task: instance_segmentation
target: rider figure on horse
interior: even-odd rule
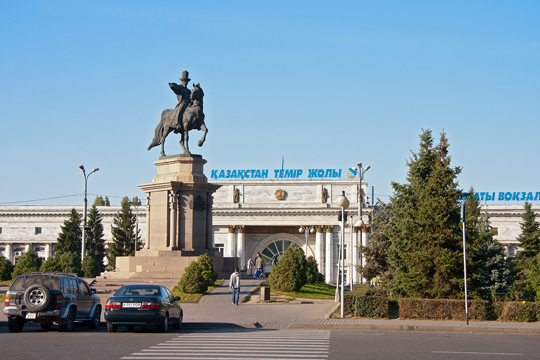
[[[186,108],[190,105],[191,99],[191,90],[188,89],[187,86],[190,80],[188,71],[184,70],[182,73],[182,78],[180,78],[181,84],[169,83],[171,90],[177,95],[178,103],[175,108],[173,113],[175,132],[176,134],[181,128],[182,124],[182,120],[183,114]]]

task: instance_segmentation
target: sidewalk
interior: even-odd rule
[[[476,322],[471,320],[468,325],[463,321],[440,321],[385,319],[330,319],[329,317],[340,304],[332,301],[315,300],[303,301],[297,300],[286,303],[258,303],[259,293],[253,294],[254,300],[237,306],[233,306],[231,292],[228,287],[228,280],[223,285],[215,288],[212,293],[201,298],[200,302],[196,304],[181,304],[184,311],[184,321],[187,329],[198,328],[213,328],[222,327],[282,329],[288,328],[295,329],[356,330],[367,331],[420,331],[443,332],[478,333],[522,334],[540,334],[540,322],[530,323],[513,323],[489,321]],[[248,279],[241,279],[241,300],[257,287],[260,281]],[[0,326],[7,326],[7,317],[0,311]]]

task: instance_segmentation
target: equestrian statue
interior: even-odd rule
[[[155,134],[152,143],[149,145],[148,150],[156,146],[161,145],[161,155],[165,157],[164,146],[165,140],[169,133],[173,132],[181,134],[180,144],[183,150],[184,154],[191,155],[188,144],[189,136],[189,131],[194,129],[205,131],[202,137],[198,142],[198,146],[202,146],[206,138],[208,130],[204,122],[203,103],[204,92],[199,84],[194,84],[192,90],[188,90],[187,86],[190,80],[188,71],[183,71],[180,85],[173,83],[168,83],[171,90],[177,95],[178,103],[174,109],[165,109],[161,115],[161,120],[155,130]]]

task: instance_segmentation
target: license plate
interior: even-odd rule
[[[27,313],[25,317],[27,319],[36,319],[36,313]]]
[[[122,306],[124,308],[139,308],[141,307],[141,303],[123,303]]]

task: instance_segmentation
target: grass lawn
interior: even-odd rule
[[[215,287],[220,286],[223,284],[223,280],[217,280],[213,286],[209,286],[208,290],[205,293],[201,294],[190,294],[184,293],[178,290],[176,286],[171,290],[174,296],[180,296],[181,298],[180,303],[197,303],[203,295],[204,295],[211,292]]]
[[[295,292],[282,292],[271,289],[272,293],[290,296],[296,298],[310,299],[323,300],[330,300],[334,299],[336,290],[335,286],[330,285],[323,283],[317,283],[313,284],[307,284],[302,287],[299,291]]]
[[[11,284],[12,280],[0,280],[0,286],[9,286]]]

